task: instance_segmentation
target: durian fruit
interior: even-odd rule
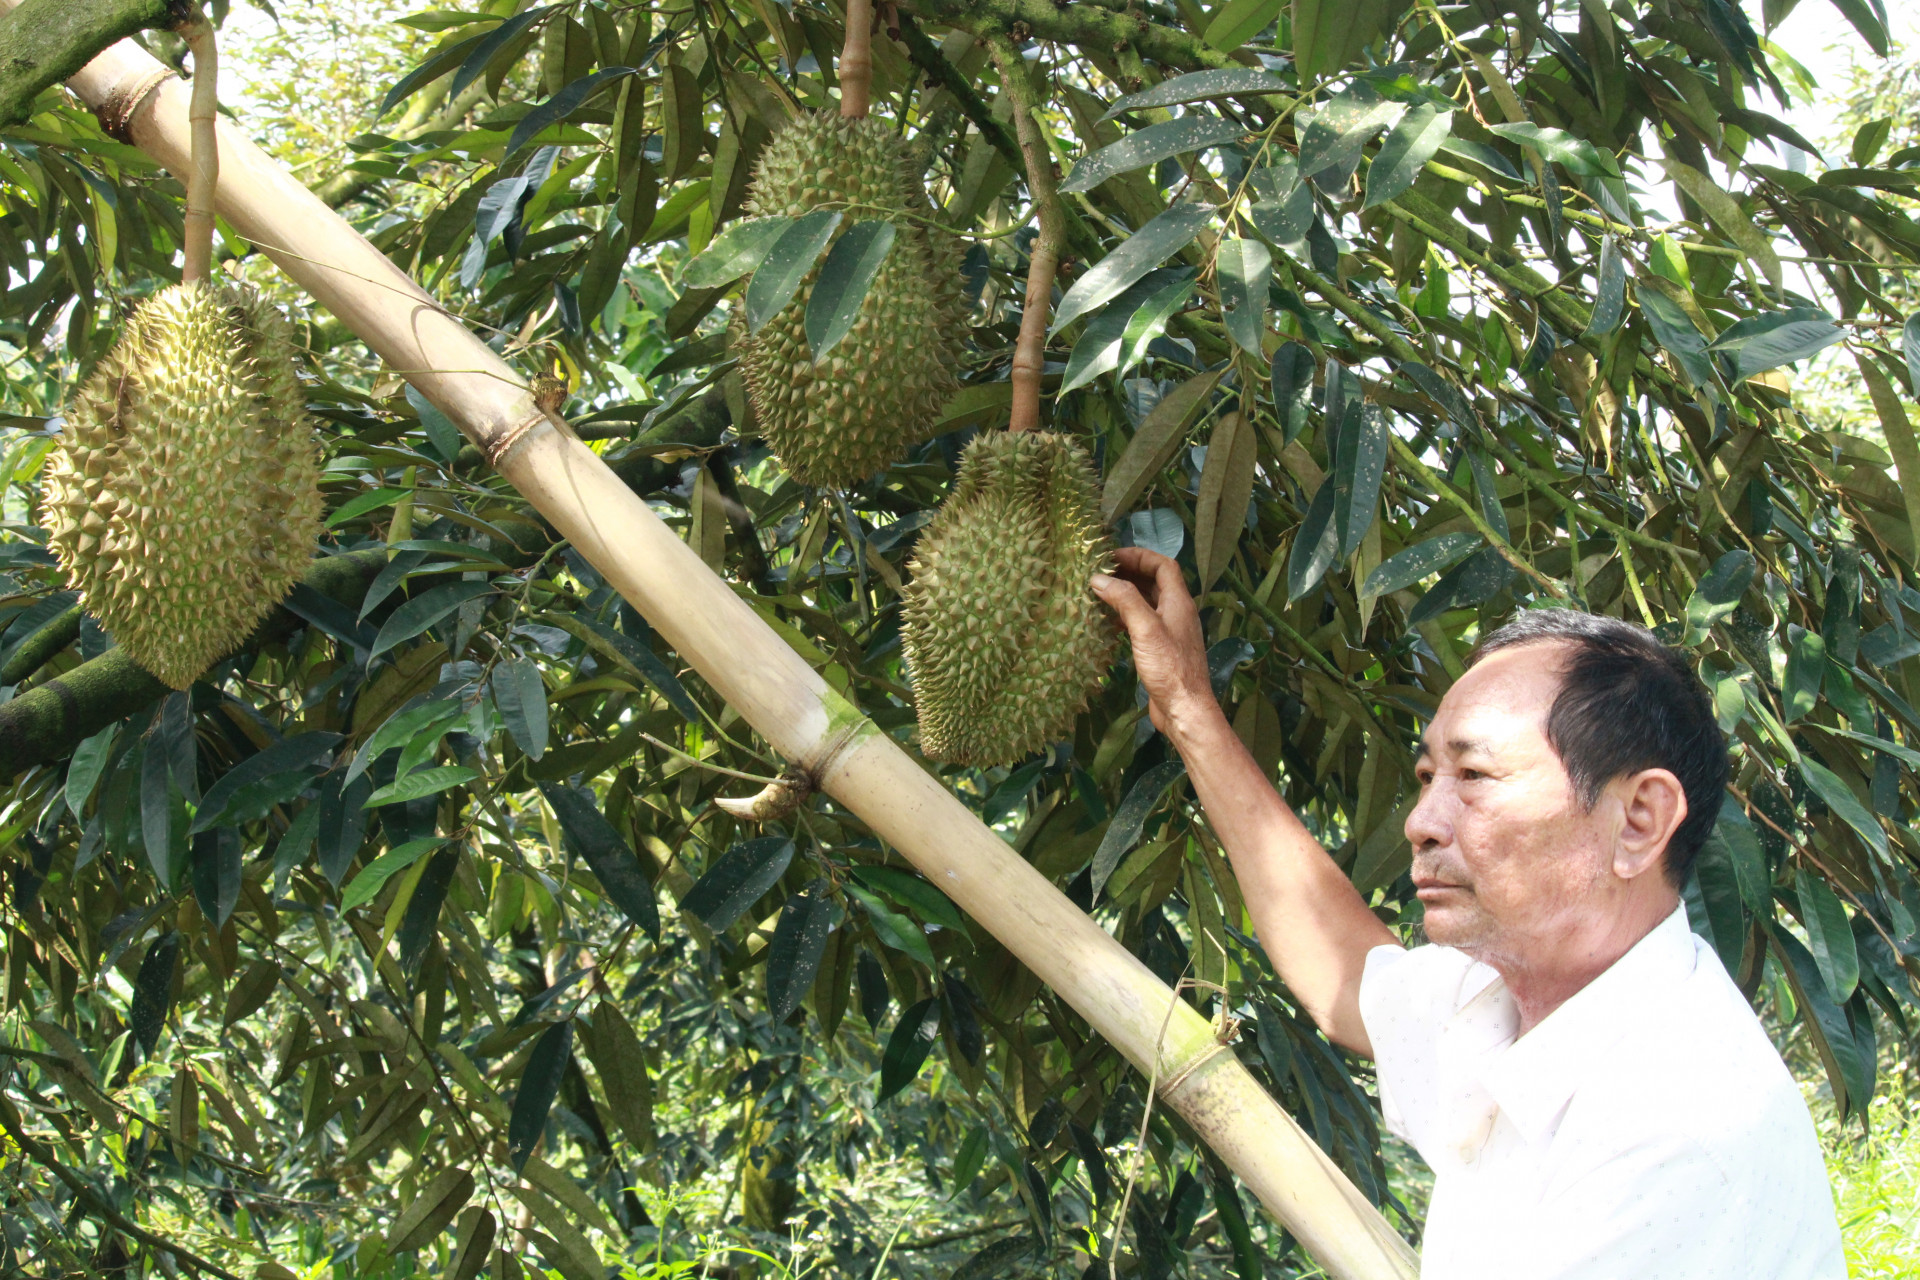
[[[1089,576],[1111,568],[1111,547],[1098,516],[1098,483],[1086,451],[1065,434],[1001,432],[979,436],[966,449],[954,490],[918,543],[905,596],[904,646],[916,700],[922,752],[930,759],[974,765],[1014,762],[1071,733],[1075,718],[1106,679],[1116,637],[1110,617],[1090,591]]]
[[[909,145],[881,120],[806,113],[787,124],[761,152],[746,208],[754,216],[800,216],[824,205],[845,209],[839,235],[857,222],[886,219],[896,226],[894,243],[872,282],[852,329],[816,366],[803,326],[806,307],[819,267],[804,280],[789,305],[749,335],[742,308],[736,311],[729,347],[739,358],[760,431],[792,476],[804,484],[846,488],[899,460],[910,447],[932,435],[937,413],[958,389],[955,371],[963,350],[968,309],[960,283],[957,241],[926,223],[932,212],[917,179]]]
[[[239,646],[303,575],[321,529],[320,452],[297,378],[290,328],[276,308],[247,290],[201,282],[164,288],[134,311],[120,340],[77,393],[46,471],[43,514],[53,549],[85,606],[134,661],[176,689],[185,689],[214,662]]]

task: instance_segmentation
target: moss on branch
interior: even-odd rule
[[[28,118],[40,92],[71,77],[106,47],[143,30],[172,27],[185,20],[193,7],[182,0],[25,0],[9,14],[0,18],[0,125],[18,124]]]

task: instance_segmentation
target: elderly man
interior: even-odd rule
[[[1256,928],[1290,990],[1334,1041],[1376,1060],[1386,1124],[1414,1145],[1436,1173],[1421,1271],[1425,1280],[1836,1280],[1846,1271],[1816,1134],[1795,1083],[1712,949],[1692,935],[1678,892],[1721,804],[1728,759],[1705,691],[1679,656],[1634,624],[1558,609],[1528,612],[1481,642],[1466,672],[1446,693],[1420,744],[1418,802],[1405,822],[1429,945],[1405,951],[1261,773],[1211,695],[1197,611],[1174,561],[1142,549],[1119,552],[1119,577],[1096,576],[1093,589],[1125,622],[1153,721],[1179,751],[1214,830],[1228,850]]]

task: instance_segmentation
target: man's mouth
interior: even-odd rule
[[[1470,892],[1468,886],[1436,877],[1425,877],[1415,876],[1414,883],[1418,898],[1424,903],[1441,898],[1450,893],[1463,893]]]

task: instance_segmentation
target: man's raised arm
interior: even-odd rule
[[[1095,576],[1092,589],[1120,616],[1130,636],[1136,670],[1149,696],[1150,719],[1180,753],[1211,826],[1228,852],[1260,941],[1286,984],[1331,1039],[1348,1048],[1371,1057],[1371,1044],[1359,1012],[1358,992],[1366,954],[1376,946],[1397,944],[1397,938],[1368,908],[1346,876],[1285,803],[1233,731],[1211,690],[1197,609],[1173,560],[1143,548],[1122,548],[1118,553],[1119,577]]]

